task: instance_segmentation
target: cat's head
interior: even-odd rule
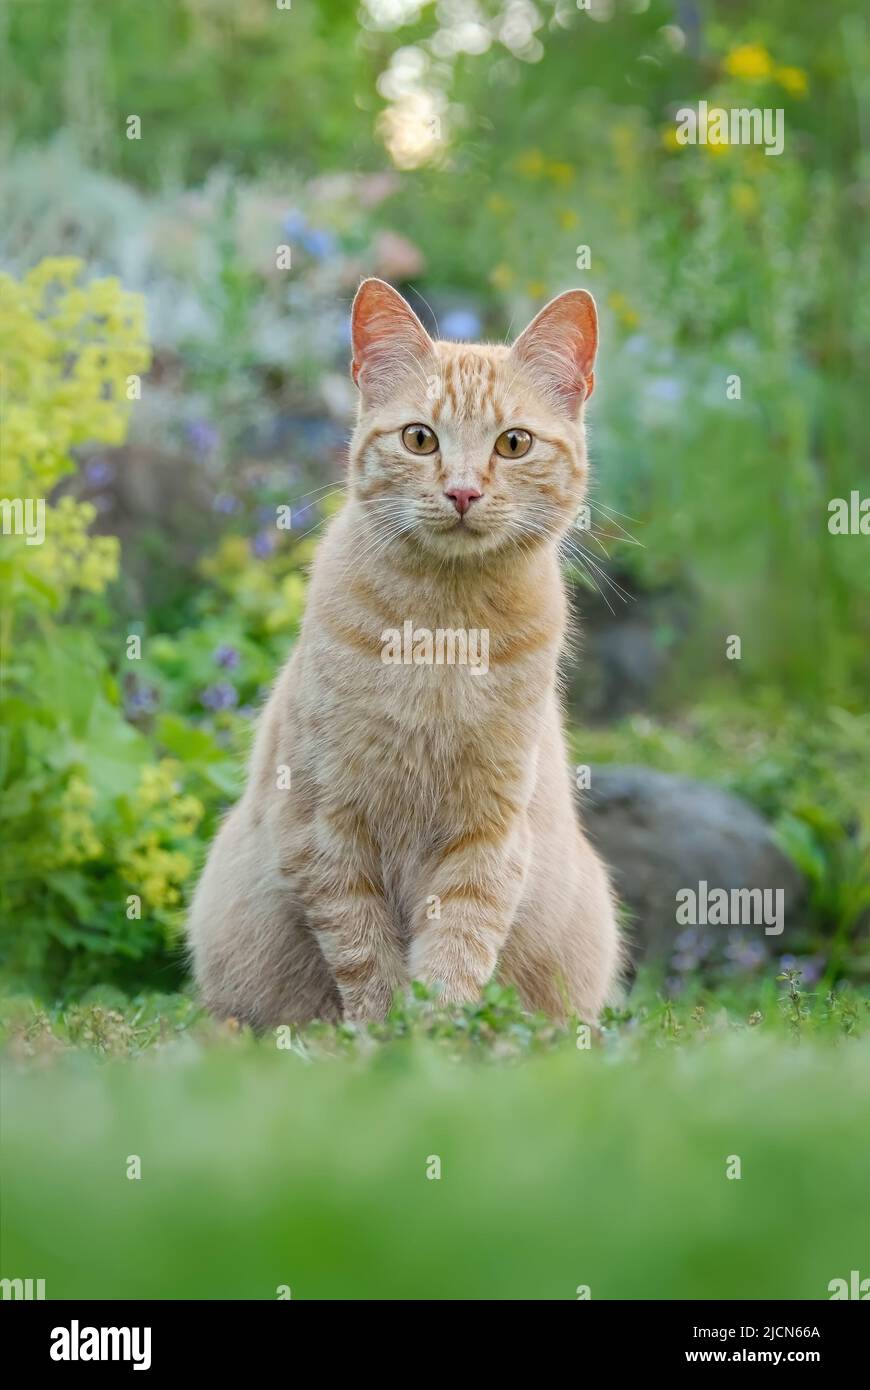
[[[404,299],[382,280],[367,279],[357,293],[352,310],[353,378],[360,391],[359,419],[351,447],[350,489],[376,531],[421,547],[437,557],[466,558],[554,540],[572,524],[583,498],[587,473],[583,405],[593,389],[598,320],[592,295],[580,289],[561,294],[542,309],[511,347],[434,341]]]

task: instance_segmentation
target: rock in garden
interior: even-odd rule
[[[630,940],[632,960],[668,958],[686,921],[677,917],[678,905],[686,903],[686,890],[693,890],[700,911],[705,912],[715,890],[726,890],[733,904],[732,889],[761,889],[752,902],[781,905],[785,931],[772,936],[761,922],[734,922],[709,928],[724,933],[736,927],[783,950],[801,921],[806,890],[801,874],[776,843],[769,823],[746,801],[711,784],[642,767],[593,766],[590,787],[578,793],[581,815],[589,836],[611,868],[617,893],[631,914]]]

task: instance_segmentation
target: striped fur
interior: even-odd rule
[[[580,290],[561,296],[541,312],[512,348],[433,342],[397,292],[378,281],[366,281],[354,302],[354,377],[361,391],[359,419],[350,450],[348,501],[319,544],[301,636],[262,715],[245,793],[216,838],[192,908],[189,935],[197,980],[211,1009],[265,1027],[317,1018],[382,1018],[394,993],[416,978],[438,988],[446,1001],[472,1000],[491,976],[515,984],[526,1007],[594,1020],[615,982],[620,951],[607,874],[576,822],[557,694],[557,664],[565,635],[567,612],[557,546],[583,500],[587,472],[582,406],[592,388],[596,327],[592,298]],[[383,634],[411,621],[415,629],[485,630],[490,637],[486,673],[458,665],[383,663]],[[503,459],[493,449],[498,434],[509,427],[527,429],[535,441],[526,457]],[[440,447],[432,455],[414,455],[402,444],[402,429],[420,422],[436,432]],[[447,492],[464,487],[481,493],[461,522]],[[278,789],[280,767],[291,768],[291,789]]]

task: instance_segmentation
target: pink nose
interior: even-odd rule
[[[455,488],[446,492],[445,495],[452,500],[458,513],[462,516],[468,511],[472,501],[479,499],[483,495],[475,489]]]

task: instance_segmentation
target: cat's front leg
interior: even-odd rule
[[[379,858],[374,844],[357,817],[342,810],[334,810],[317,819],[314,851],[307,854],[301,885],[307,919],[339,990],[346,1019],[357,1021],[385,1019],[395,991],[408,984],[407,968],[394,922],[384,893]]]
[[[475,1001],[495,970],[498,955],[510,929],[523,889],[529,860],[529,836],[525,825],[515,827],[506,837],[486,825],[469,825],[431,861],[420,885],[422,900],[418,906],[409,960],[411,977],[435,989],[442,1003]]]
[[[314,904],[307,908],[307,917],[340,993],[345,1018],[352,1021],[379,1021],[387,1017],[395,991],[407,985],[407,972],[392,937],[392,924],[385,902],[367,880],[361,879],[355,883],[347,881],[328,895],[320,895]]]

